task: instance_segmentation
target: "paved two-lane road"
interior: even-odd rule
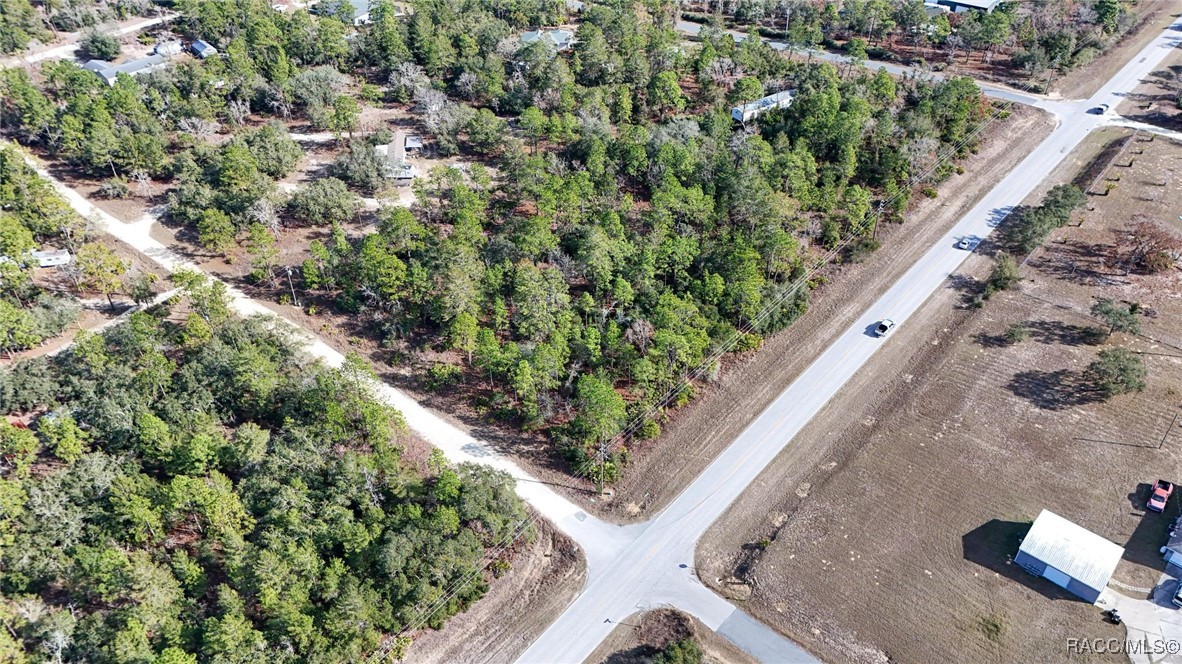
[[[521,657],[519,662],[545,664],[582,662],[610,632],[614,624],[638,610],[667,605],[687,611],[764,662],[811,662],[811,656],[757,623],[704,587],[692,571],[696,541],[791,440],[887,340],[875,338],[870,331],[880,319],[890,317],[902,326],[936,289],[941,288],[969,253],[953,246],[962,237],[984,238],[1094,129],[1115,119],[1087,112],[1102,103],[1113,107],[1180,44],[1182,22],[1165,30],[1089,99],[1077,102],[1051,102],[1060,119],[1058,127],[827,349],[660,515],[640,527],[644,531],[611,562],[607,570],[591,576],[582,594]]]

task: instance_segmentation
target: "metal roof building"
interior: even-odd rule
[[[961,13],[972,10],[990,13],[1000,4],[1001,0],[937,0],[937,4],[947,7],[952,11],[956,13]]]
[[[1046,579],[1091,603],[1096,603],[1124,553],[1124,548],[1044,508],[1023,540],[1014,562],[1032,574]]]
[[[133,77],[162,69],[169,66],[163,55],[154,54],[146,57],[125,62],[117,65],[106,61],[98,60],[90,60],[84,64],[83,68],[93,72],[101,78],[109,85],[115,85],[118,74],[122,73]]]
[[[218,52],[216,48],[210,44],[202,40],[196,40],[191,44],[190,49],[194,55],[201,59],[205,59],[217,54]]]
[[[541,29],[523,33],[520,38],[522,45],[528,45],[543,40],[547,40],[554,45],[558,51],[563,51],[571,47],[574,41],[574,32],[564,29]]]
[[[732,109],[732,118],[739,122],[745,123],[769,110],[784,108],[790,106],[794,96],[795,90],[784,90],[736,107]]]

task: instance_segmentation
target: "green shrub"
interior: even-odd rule
[[[438,391],[451,387],[458,383],[462,377],[462,370],[460,366],[444,363],[434,363],[428,371],[427,384],[430,389]]]
[[[1008,327],[1004,335],[1005,340],[1011,344],[1016,344],[1028,339],[1031,333],[1029,328],[1021,323],[1015,323]]]

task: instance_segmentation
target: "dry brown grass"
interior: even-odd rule
[[[1030,521],[1045,507],[1127,547],[1115,579],[1141,588],[1154,585],[1163,566],[1158,550],[1177,504],[1163,516],[1143,511],[1149,483],[1160,477],[1176,479],[1182,456],[1182,334],[1177,271],[1151,276],[1127,274],[1104,242],[1135,214],[1160,215],[1169,201],[1146,176],[1161,172],[1182,156],[1182,147],[1159,140],[1146,145],[1111,196],[1092,196],[1082,226],[1062,228],[1023,268],[1024,281],[1016,290],[999,294],[981,310],[961,309],[962,294],[951,288],[937,294],[801,435],[705,538],[697,561],[705,579],[736,574],[754,586],[750,610],[831,660],[935,662],[947,661],[1065,661],[1067,638],[1123,636],[1123,630],[1102,623],[1097,610],[1009,563]],[[1087,312],[1096,296],[1139,301],[1157,314],[1141,320],[1144,336],[1116,335],[1105,343],[1143,351],[1150,375],[1144,392],[1101,401],[1080,387],[1082,371],[1098,352],[1081,331],[1098,324]],[[988,275],[990,260],[975,255],[966,264],[961,284]],[[1063,270],[1062,252],[1088,247],[1087,270]],[[1000,337],[1015,322],[1032,330],[1028,340],[1008,345]],[[1084,164],[1107,140],[1091,141],[1074,160]],[[765,538],[773,542],[765,549],[750,545]]]

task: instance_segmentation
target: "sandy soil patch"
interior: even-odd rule
[[[1010,564],[1029,522],[1045,507],[1127,547],[1114,579],[1135,587],[1152,587],[1164,566],[1158,551],[1179,505],[1172,502],[1165,515],[1144,512],[1149,486],[1158,476],[1175,479],[1182,457],[1182,352],[1173,329],[1179,323],[1177,272],[1149,276],[1124,274],[1112,261],[1092,263],[1090,273],[1063,271],[1056,252],[1112,233],[1137,212],[1147,212],[1154,186],[1123,175],[1127,196],[1092,196],[1081,225],[1062,228],[1025,264],[1022,284],[976,310],[964,308],[964,288],[989,274],[988,246],[967,261],[959,277],[936,295],[809,425],[703,539],[697,558],[705,580],[735,575],[753,587],[748,609],[827,659],[846,661],[1066,661],[1068,638],[1123,638],[1123,629],[1103,623],[1097,609]],[[1102,402],[1079,388],[1081,372],[1103,346],[1089,343],[1083,330],[1101,323],[1086,313],[1093,297],[1101,295],[1144,302],[1159,313],[1142,318],[1143,336],[1116,335],[1104,345],[1121,345],[1142,353],[1150,374],[1145,391]],[[1182,148],[1157,140],[1136,157],[1148,169],[1182,154]],[[1110,131],[1091,137],[1070,162],[1086,165],[1120,134]],[[1015,323],[1030,329],[1029,339],[1012,345],[1000,338]],[[1065,166],[1039,189],[1075,176]]]

